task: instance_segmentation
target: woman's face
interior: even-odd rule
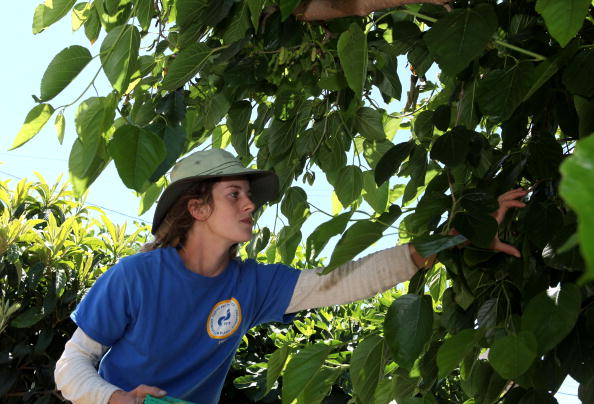
[[[212,190],[212,204],[202,205],[204,211],[203,230],[207,232],[206,236],[210,237],[211,240],[217,240],[230,246],[237,243],[249,241],[252,236],[252,214],[255,209],[255,206],[250,197],[250,183],[243,177],[225,178],[214,184]]]

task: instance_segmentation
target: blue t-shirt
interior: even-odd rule
[[[104,345],[111,347],[101,361],[98,372],[105,380],[127,391],[141,384],[157,386],[167,391],[169,395],[201,404],[209,404],[218,402],[226,375],[243,336],[254,326],[267,322],[292,320],[292,315],[285,315],[300,271],[283,265],[262,265],[253,260],[241,261],[232,260],[224,271],[216,277],[205,277],[187,270],[175,248],[165,248],[124,258],[100,277],[72,314],[73,321],[91,338]]]

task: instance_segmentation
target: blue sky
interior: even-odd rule
[[[69,151],[76,136],[73,125],[74,107],[66,109],[66,131],[63,146],[58,142],[52,118],[41,132],[27,144],[13,151],[8,151],[28,112],[35,104],[31,94],[39,95],[39,85],[43,74],[51,59],[65,47],[77,44],[90,48],[92,55],[98,54],[100,40],[91,47],[82,31],[71,33],[70,15],[40,34],[33,36],[31,27],[34,10],[39,2],[35,0],[10,1],[9,11],[0,27],[0,37],[2,41],[3,60],[0,64],[0,75],[4,97],[0,97],[0,108],[3,125],[0,141],[0,179],[15,178],[28,178],[35,181],[34,171],[40,172],[48,182],[53,183],[61,173],[67,179]],[[132,191],[126,188],[119,179],[114,164],[110,164],[91,187],[86,201],[104,208],[112,221],[120,223],[138,217],[138,200]],[[51,102],[54,107],[67,104],[76,99],[87,85],[98,68],[98,60],[94,60],[70,86]],[[562,387],[556,397],[561,404],[575,404],[580,403],[577,397],[577,383],[568,380]],[[323,186],[308,193],[309,198],[325,210],[330,211],[329,187]],[[100,75],[97,82],[98,94],[105,95],[109,90],[109,85],[104,76]],[[386,247],[396,242],[395,235],[383,239],[374,249]],[[152,220],[153,208],[139,218],[148,222]],[[313,221],[309,220],[310,226],[315,227],[315,220],[327,220],[319,215]],[[403,85],[407,84],[407,76],[401,75]],[[96,94],[92,89],[82,99]]]

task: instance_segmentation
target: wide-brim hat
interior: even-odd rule
[[[274,199],[278,195],[279,183],[277,175],[271,171],[259,170],[247,168],[235,157],[230,153],[220,148],[196,152],[184,158],[175,164],[170,175],[171,182],[159,199],[154,215],[151,232],[155,234],[174,202],[194,184],[199,181],[211,178],[242,176],[247,176],[250,183],[251,198],[257,209],[265,203]]]

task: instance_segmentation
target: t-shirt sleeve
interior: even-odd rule
[[[119,262],[100,276],[79,304],[71,315],[71,319],[88,335],[97,342],[107,346],[112,346],[122,337],[133,320],[133,304],[126,275],[126,269],[123,263]]]
[[[285,314],[287,308],[292,297],[297,280],[301,271],[282,264],[269,265],[257,264],[256,272],[256,296],[255,313],[251,327],[268,322],[291,322],[296,314]]]

